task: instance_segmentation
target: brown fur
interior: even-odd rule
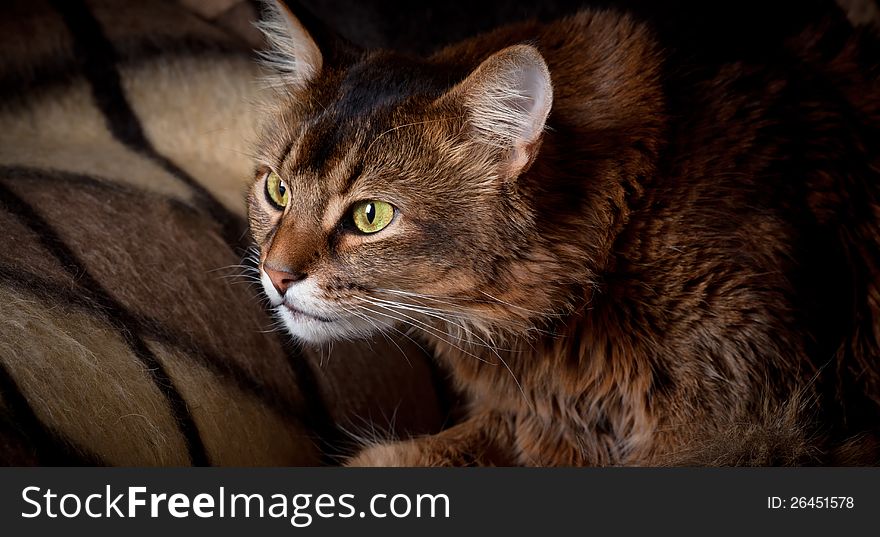
[[[880,309],[880,186],[880,87],[875,38],[834,20],[817,24],[760,59],[691,64],[685,54],[669,55],[644,23],[617,13],[596,11],[547,25],[527,23],[494,31],[420,60],[380,51],[327,56],[317,77],[282,88],[263,133],[257,178],[249,196],[251,226],[264,262],[307,277],[317,290],[312,301],[326,315],[363,315],[379,326],[407,325],[427,339],[469,399],[469,418],[439,435],[369,448],[351,462],[356,465],[490,464],[577,465],[878,463]],[[512,148],[486,142],[476,125],[481,105],[466,100],[475,68],[499,76],[506,66],[491,55],[522,42],[535,46],[549,66],[554,105],[542,137],[527,147],[526,165],[511,168]],[[349,206],[361,199],[382,199],[398,207],[397,220],[374,236],[354,233],[347,222]],[[282,213],[266,201],[264,176],[272,168],[286,181],[291,201]]]

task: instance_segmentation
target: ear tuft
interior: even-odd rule
[[[536,145],[543,131],[552,106],[553,92],[549,71],[543,58],[537,49],[528,45],[515,45],[499,51],[485,60],[462,82],[450,91],[450,96],[463,99],[470,116],[469,120],[482,142],[505,151],[507,166],[506,175],[513,176],[521,172],[536,154]]]
[[[262,16],[257,26],[267,38],[267,48],[259,54],[263,64],[271,74],[270,81],[273,86],[289,86],[300,87],[311,81],[321,70],[324,61],[321,52],[311,35],[281,0],[264,0]]]

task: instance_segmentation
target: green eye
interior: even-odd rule
[[[266,179],[266,193],[269,200],[272,204],[281,209],[287,206],[288,198],[288,190],[284,182],[276,172],[270,171]]]
[[[386,202],[374,200],[369,200],[356,203],[352,210],[352,218],[356,228],[363,233],[375,233],[387,227],[391,222],[394,216],[394,207]]]

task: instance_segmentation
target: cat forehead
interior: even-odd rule
[[[340,71],[330,71],[297,96],[301,107],[281,120],[289,124],[274,124],[276,129],[271,158],[282,175],[323,197],[329,193],[349,190],[365,170],[393,163],[396,168],[418,169],[421,146],[422,130],[440,128],[439,122],[421,121],[426,118],[429,103],[457,81],[445,68],[420,60],[379,53],[364,59]]]
[[[363,121],[339,121],[331,114],[325,114],[304,124],[297,135],[292,138],[284,149],[285,153],[280,156],[281,164],[278,168],[280,172],[302,196],[311,198],[315,201],[327,199],[333,195],[345,195],[355,187],[355,183],[363,183],[365,179],[376,178],[374,174],[364,172],[385,167],[386,163],[398,160],[392,150],[380,142],[382,132],[389,132],[384,122]],[[412,154],[411,144],[408,153]]]
[[[375,106],[402,101],[413,95],[438,96],[465,74],[460,67],[420,58],[416,58],[383,51],[379,51],[362,59],[346,68],[339,84],[340,101]]]
[[[293,175],[324,176],[340,167],[367,167],[405,160],[415,166],[423,147],[424,130],[439,128],[436,122],[422,121],[426,116],[424,109],[402,111],[393,107],[386,107],[359,114],[346,114],[329,107],[316,116],[301,120],[293,129],[282,129],[281,133],[290,133],[288,140],[280,139],[276,144],[281,153],[275,156],[279,169]]]
[[[310,115],[323,114],[331,110],[339,119],[357,120],[405,103],[415,98],[430,100],[439,96],[451,87],[464,74],[460,68],[425,59],[405,56],[385,51],[377,51],[366,55],[353,63],[340,67],[331,67],[321,73],[298,97]]]
[[[317,102],[309,113],[292,116],[289,124],[279,129],[279,133],[285,133],[289,138],[280,142],[283,154],[279,156],[286,166],[296,171],[311,172],[320,172],[359,148],[364,152],[369,146],[369,141],[396,127],[406,117],[419,116],[420,110],[413,110],[403,114],[399,104],[407,97],[401,93],[374,91],[371,83],[356,87],[341,88],[337,97],[333,101]]]
[[[319,174],[335,168],[351,158],[351,155],[357,151],[366,134],[368,121],[365,117],[357,121],[346,120],[329,111],[321,115],[302,122],[296,132],[286,146],[287,155],[281,155],[289,171],[304,174]]]

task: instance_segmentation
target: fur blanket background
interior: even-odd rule
[[[256,120],[252,106],[260,91],[249,45],[234,33],[169,1],[117,2],[110,0],[4,1],[0,15],[0,327],[0,464],[210,465],[303,465],[336,463],[371,437],[429,432],[439,429],[445,417],[434,388],[437,376],[424,353],[411,342],[376,341],[318,349],[299,349],[264,313],[260,291],[247,279],[243,189],[252,174],[248,145]]]

